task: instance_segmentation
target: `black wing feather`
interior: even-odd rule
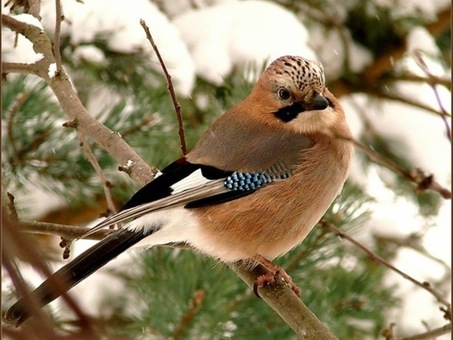
[[[202,175],[206,178],[211,180],[223,178],[228,176],[233,172],[229,171],[225,171],[214,167],[200,164],[194,164],[187,162],[185,158],[183,157],[170,164],[162,170],[162,174],[136,192],[131,198],[120,210],[125,210],[142,204],[151,202],[171,195],[172,191],[171,186],[182,180],[197,170],[201,168]]]

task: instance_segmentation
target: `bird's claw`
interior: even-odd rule
[[[300,288],[295,285],[291,277],[283,270],[277,270],[277,271],[264,274],[257,277],[253,286],[254,293],[257,297],[261,298],[258,289],[265,287],[263,286],[278,284],[287,284],[291,286],[291,288],[296,295],[300,298],[301,292]]]

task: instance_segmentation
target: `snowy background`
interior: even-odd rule
[[[263,1],[211,1],[209,6],[202,1],[195,1],[201,8],[194,10],[190,8],[190,1],[181,0],[162,3],[165,13],[147,0],[134,0],[134,6],[125,6],[124,2],[103,0],[78,2],[73,0],[62,0],[66,20],[62,23],[62,36],[68,36],[75,49],[75,58],[101,64],[106,61],[103,51],[90,44],[97,35],[108,34],[108,47],[112,50],[122,52],[144,51],[149,53],[149,62],[156,70],[160,68],[139,24],[139,18],[146,21],[174,80],[180,96],[190,97],[197,76],[218,85],[234,69],[242,68],[252,80],[256,72],[250,70],[250,65],[260,65],[282,55],[293,54],[319,60],[325,65],[327,79],[335,79],[341,70],[344,54],[338,33],[331,31],[327,32],[316,26],[308,28],[292,13],[279,5]],[[374,123],[381,135],[400,140],[413,164],[433,174],[440,184],[447,187],[451,186],[451,145],[446,137],[444,124],[440,118],[426,111],[391,101],[380,100],[378,104],[366,94],[356,93],[340,97],[353,134],[357,137],[364,132],[363,115]],[[356,160],[349,178],[364,187],[375,200],[367,206],[372,212],[372,217],[362,228],[359,238],[366,243],[370,234],[398,236],[408,235],[424,228],[426,222],[412,202],[395,194],[383,180],[382,172],[375,165],[365,169]],[[388,283],[398,282],[404,300],[403,309],[391,318],[398,326],[425,331],[421,320],[429,321],[432,327],[442,325],[437,304],[433,304],[430,294],[389,272]],[[451,266],[451,201],[445,200],[442,204],[438,215],[429,219],[433,227],[427,230],[423,243],[429,253]],[[405,248],[400,250],[393,264],[422,281],[435,281],[445,274],[439,264]],[[424,29],[419,27],[409,33],[408,51],[422,50],[430,70],[436,76],[449,78],[451,70],[438,63],[436,57],[440,52],[432,36]],[[99,291],[112,290],[121,294],[121,286],[113,284],[111,276],[104,274],[92,276],[73,290],[82,305],[86,302],[94,314]],[[15,36],[8,30],[3,30],[3,60],[29,63],[40,59],[33,51],[30,43],[22,36],[18,37],[17,46],[13,48]],[[433,90],[427,83],[400,83],[398,92],[438,110],[438,106]],[[449,6],[449,1],[408,0],[398,9],[408,11],[422,11],[425,15],[434,17],[439,10]],[[372,62],[373,55],[351,39],[348,51],[351,69],[357,73]],[[58,198],[34,189],[28,199],[34,206],[31,218],[41,216],[46,210],[61,203]],[[52,33],[54,25],[54,1],[43,1],[41,14],[43,27]],[[411,55],[407,54],[394,66],[420,76],[425,76]],[[438,87],[443,105],[449,110],[451,106],[451,95],[447,88]],[[103,108],[97,95],[89,101],[90,112],[100,112]],[[86,249],[93,242],[81,241],[76,243],[72,256]],[[118,267],[120,261],[129,261],[130,254],[119,257],[111,266]],[[30,272],[25,275],[34,278],[37,285],[41,279],[37,274]],[[392,6],[393,1],[379,0],[384,5]],[[17,19],[33,23],[23,15]],[[57,301],[54,308],[61,308]]]

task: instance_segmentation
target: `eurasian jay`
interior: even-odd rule
[[[353,151],[352,144],[347,140],[351,137],[341,105],[326,87],[322,64],[296,56],[285,56],[277,59],[265,70],[248,96],[241,102],[220,116],[205,133],[190,153],[167,166],[157,178],[138,191],[123,207],[120,212],[106,219],[91,230],[95,230],[128,220],[125,226],[102,240],[57,271],[53,276],[65,284],[58,292],[48,279],[31,293],[43,307],[80,282],[130,247],[184,243],[202,253],[227,263],[239,261],[252,261],[273,270],[270,260],[286,253],[302,241],[324,214],[341,190],[347,177]],[[20,324],[32,316],[23,297],[7,311],[5,318]]]

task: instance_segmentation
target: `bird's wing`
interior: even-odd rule
[[[142,216],[149,213],[177,206],[183,206],[187,208],[194,208],[222,203],[236,199],[252,193],[261,187],[270,183],[276,179],[283,179],[291,176],[291,170],[280,164],[276,164],[265,171],[253,173],[243,172],[224,171],[211,166],[189,163],[183,157],[168,166],[163,170],[161,175],[138,191],[123,207],[120,212],[104,220],[84,234],[82,238],[90,235],[99,229]]]

